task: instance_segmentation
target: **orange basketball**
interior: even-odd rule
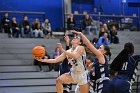
[[[35,46],[32,51],[32,53],[33,57],[37,60],[43,58],[45,55],[45,48],[41,46]]]

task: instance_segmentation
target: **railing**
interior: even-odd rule
[[[140,18],[137,16],[130,16],[118,15],[106,15],[100,14],[102,15],[96,14],[89,14],[87,15],[94,16],[107,17],[112,17],[125,18]],[[75,16],[82,16],[83,15],[84,16],[86,14],[72,14]],[[67,12],[65,15],[69,15]]]
[[[0,11],[0,13],[6,13],[19,14],[24,14],[22,15],[31,14],[38,15],[42,15],[44,20],[45,20],[45,16],[46,18],[45,14],[47,13],[43,12],[32,12],[20,11]]]
[[[98,14],[87,14],[89,15],[93,17],[99,17],[95,19],[99,21],[107,21],[109,19],[115,20],[120,23],[117,23],[120,25],[120,29],[124,27],[121,27],[124,25],[122,24],[129,25],[133,24],[138,28],[139,31],[140,29],[140,27],[137,25],[140,25],[140,20],[139,16],[135,15],[131,16],[123,15],[118,15],[112,14],[112,15]],[[124,23],[120,20],[122,19],[125,18],[127,18],[136,19],[134,20],[138,22],[134,24],[134,23],[129,23],[131,24],[125,23]],[[70,13],[65,13],[65,27],[67,27],[67,22],[66,21],[67,17],[69,14]],[[86,14],[72,14],[75,16],[85,16]],[[80,25],[82,21],[81,20],[79,17],[76,18],[80,21],[77,21],[78,25]],[[129,27],[131,26],[127,26]]]

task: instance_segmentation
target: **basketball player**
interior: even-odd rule
[[[67,58],[69,62],[72,66],[70,72],[68,73],[63,74],[57,78],[56,83],[56,89],[57,93],[63,93],[63,85],[61,84],[70,84],[74,82],[78,84],[80,88],[80,93],[88,93],[89,88],[88,84],[88,80],[86,71],[87,69],[85,65],[86,54],[85,51],[84,47],[80,45],[82,43],[81,40],[80,36],[75,36],[71,42],[72,46],[73,47],[66,51],[62,48],[62,47],[61,43],[58,43],[58,47],[62,50],[63,53],[61,55],[54,59],[40,59],[41,62],[52,63],[57,63],[62,61],[66,58]]]
[[[93,87],[94,91],[97,93],[109,93],[110,82],[109,78],[108,67],[108,61],[106,57],[106,55],[112,56],[111,55],[110,48],[107,46],[102,45],[98,48],[100,49],[96,49],[90,42],[86,37],[86,36],[83,35],[83,33],[75,31],[76,30],[72,30],[72,32],[81,36],[83,41],[88,48],[95,54],[96,58],[96,59],[93,65],[93,69],[91,70],[89,75],[91,80],[90,83]]]
[[[124,46],[124,48],[113,61],[111,64],[110,69],[117,73],[116,77],[112,79],[114,80],[111,81],[112,88],[111,89],[113,90],[109,90],[112,92],[110,93],[131,93],[131,89],[132,89],[131,87],[134,81],[135,81],[137,69],[138,61],[140,61],[140,55],[133,55],[134,51],[134,47],[132,43],[126,43]]]

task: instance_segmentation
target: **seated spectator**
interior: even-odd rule
[[[107,33],[103,33],[105,34],[99,38],[97,43],[96,46],[98,48],[102,45],[109,45],[110,43],[110,42],[107,37],[109,35]]]
[[[39,60],[34,59],[34,65],[38,65],[39,67],[39,71],[43,71],[42,72],[45,70],[41,67],[44,65],[47,65],[49,68],[49,72],[51,69],[51,65],[48,63],[44,63],[37,61]],[[47,53],[47,49],[46,48],[44,45],[42,45],[46,50],[45,58],[46,56],[49,60],[50,59],[50,55]]]
[[[86,34],[90,35],[91,33],[91,25],[92,21],[89,15],[85,15],[85,19],[83,20],[82,25],[83,30],[85,30],[85,34]]]
[[[41,24],[39,19],[37,18],[36,18],[32,25],[32,29],[31,36],[34,37],[39,37],[43,38],[44,36],[43,31],[41,29]]]
[[[55,51],[53,53],[53,58],[55,58],[62,54],[61,50],[57,47],[56,47]],[[52,70],[56,71],[60,71],[59,70],[60,63],[55,63],[57,64],[52,64]]]
[[[97,41],[98,43],[98,38],[94,37],[92,41],[91,39],[92,44],[94,44],[96,46]]]
[[[28,17],[26,16],[24,16],[24,18],[21,24],[21,37],[30,37],[30,22],[28,21]]]
[[[73,16],[73,14],[69,14],[67,20],[67,28],[68,30],[72,30],[75,29],[75,20]]]
[[[8,33],[8,36],[11,37],[12,37],[12,32],[10,28],[10,20],[8,16],[8,13],[4,13],[4,18],[3,16],[1,24],[3,32]]]
[[[52,32],[51,25],[48,19],[47,20],[46,18],[44,23],[42,23],[42,28],[45,35],[45,38],[49,38],[49,35],[48,35],[50,32],[50,36],[53,37]]]
[[[91,34],[97,35],[98,27],[98,22],[96,20],[92,19],[92,16],[91,18],[92,22],[91,23]]]
[[[105,31],[106,32],[103,26],[101,26],[99,32],[99,38],[104,35]]]
[[[112,26],[112,28],[110,32],[111,36],[111,43],[112,43],[116,44],[119,43],[119,39],[117,35],[117,30],[115,26]]]
[[[103,27],[105,31],[108,35],[108,39],[110,40],[111,38],[110,33],[110,29],[108,29],[108,25],[107,24],[103,24]]]
[[[11,23],[12,35],[14,37],[18,38],[19,36],[20,29],[18,24],[16,20],[16,17],[13,17]]]

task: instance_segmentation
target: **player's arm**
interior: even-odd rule
[[[79,46],[77,50],[77,51],[72,52],[66,51],[64,50],[61,43],[59,43],[58,42],[57,47],[59,47],[62,52],[67,56],[72,57],[70,58],[76,59],[81,56],[84,52],[85,51],[83,46]]]
[[[69,49],[70,39],[68,35],[65,35],[64,37],[66,45],[66,50],[68,50]]]
[[[86,59],[86,66],[89,72],[93,67],[93,65],[90,60],[91,59]]]
[[[81,35],[83,41],[88,48],[95,54],[99,61],[99,63],[104,64],[105,62],[105,60],[103,54],[94,47],[91,43],[86,37],[83,33],[75,31],[76,30],[72,30],[72,32],[76,34]]]
[[[134,58],[136,62],[140,62],[140,55],[133,55],[133,59]]]
[[[63,61],[66,57],[66,56],[63,52],[62,54],[54,59],[49,59],[47,58],[38,60],[38,61],[46,63],[57,63]]]
[[[76,59],[80,57],[80,56],[84,54],[84,47],[83,46],[79,46],[77,50],[77,51],[74,52],[64,51],[65,54],[70,57],[74,59]]]

